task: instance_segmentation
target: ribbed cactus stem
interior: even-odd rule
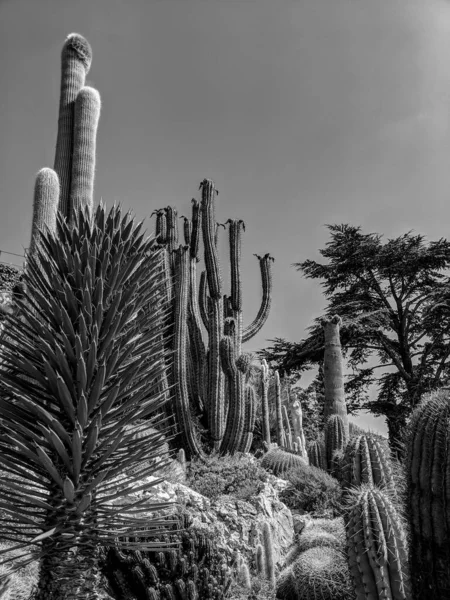
[[[292,434],[287,407],[284,403],[282,406],[282,414],[284,422],[285,429],[288,434],[290,435]]]
[[[388,496],[380,489],[368,485],[354,491],[356,500],[346,517],[347,550],[349,566],[358,600],[408,600],[412,597],[407,557],[407,540],[404,526],[401,518]],[[420,598],[441,597],[430,594]]]
[[[347,444],[348,439],[346,435],[344,424],[342,419],[339,415],[333,414],[327,419],[325,426],[325,442],[327,467],[330,472],[333,468],[332,458],[335,451],[344,451]]]
[[[274,558],[272,534],[269,522],[265,522],[263,526],[263,534],[264,552],[266,572],[266,576],[272,585],[275,585],[275,569]]]
[[[242,343],[247,342],[259,332],[268,318],[270,312],[272,288],[272,262],[274,262],[274,258],[267,253],[262,257],[256,254],[254,255],[259,259],[261,275],[263,295],[260,307],[256,317],[252,323],[243,329],[242,339]]]
[[[207,358],[208,364],[208,414],[210,434],[212,439],[214,448],[219,449],[224,435],[225,427],[224,404],[224,373],[221,367],[220,345],[223,333],[223,318],[222,299],[213,300],[209,297],[209,349]]]
[[[201,203],[202,228],[206,268],[206,272],[210,297],[214,300],[221,300],[222,296],[222,281],[219,260],[216,246],[214,242],[216,224],[215,215],[215,207],[214,202],[216,191],[214,183],[210,180],[204,179],[200,185],[202,198]]]
[[[220,351],[223,370],[228,379],[230,397],[229,398],[230,402],[228,411],[226,427],[221,448],[221,452],[235,452],[241,445],[244,432],[245,414],[245,404],[244,375],[237,369],[233,336],[225,335],[220,342]]]
[[[307,453],[309,460],[310,465],[311,465],[326,471],[327,467],[326,459],[325,446],[320,440],[314,440],[308,445]]]
[[[263,441],[270,445],[271,441],[270,429],[269,412],[268,398],[269,378],[269,371],[267,363],[264,359],[261,362],[261,371],[262,395],[261,399],[262,415],[262,425]]]
[[[184,216],[180,216],[180,219],[184,219],[183,224],[184,241],[185,245],[191,246],[190,245],[192,233],[192,224],[189,218]]]
[[[183,448],[180,448],[178,451],[177,455],[177,459],[180,464],[181,464],[183,468],[186,468],[186,457],[185,452]]]
[[[325,400],[324,413],[325,422],[331,414],[340,416],[343,422],[346,436],[349,440],[349,425],[346,406],[344,388],[344,366],[339,331],[342,321],[340,317],[336,315],[321,322],[324,330],[325,343],[324,358],[324,366],[323,370],[324,376]]]
[[[274,379],[275,408],[276,417],[277,439],[279,446],[285,446],[284,434],[283,419],[282,413],[281,392],[281,388],[279,372],[275,370]]]
[[[86,76],[90,68],[92,57],[92,50],[87,40],[78,34],[74,33],[68,36],[62,50],[61,61],[61,85],[57,140],[54,165],[54,169],[58,177],[60,185],[59,212],[68,219],[71,213],[70,200],[72,169],[72,160],[74,144],[74,124],[75,102],[79,92],[84,85]]]
[[[247,384],[245,389],[246,407],[246,411],[244,433],[241,449],[242,452],[246,453],[250,452],[253,439],[253,432],[255,427],[256,417],[256,393],[253,386]]]
[[[410,526],[410,563],[414,600],[425,598],[448,598],[450,593],[450,454],[450,400],[448,391],[440,391],[424,398],[415,409],[411,418],[407,440],[407,456],[405,465],[407,476],[408,501],[407,510]]]
[[[200,204],[196,199],[192,199],[192,218],[191,216],[192,230],[190,240],[190,254],[192,259],[194,258],[198,261],[199,243],[201,228],[201,224],[200,215],[201,211]]]
[[[303,451],[303,455],[307,456],[306,455],[306,442],[303,430],[302,421],[303,416],[302,413],[302,409],[300,400],[296,397],[289,402],[289,411],[293,427],[293,437],[299,444]]]
[[[175,331],[174,374],[176,385],[175,409],[182,433],[186,440],[190,455],[203,456],[202,448],[196,437],[190,413],[187,380],[187,367],[186,363],[187,351],[187,327],[188,299],[190,287],[189,274],[189,248],[180,246],[176,252],[177,268],[177,277],[175,299]]]
[[[209,329],[208,301],[209,297],[207,293],[207,279],[206,272],[205,270],[201,272],[200,278],[199,289],[199,294],[198,298],[200,314],[203,324],[208,333]]]
[[[96,89],[89,87],[83,87],[78,93],[75,104],[74,133],[71,186],[70,193],[72,213],[70,219],[76,218],[77,211],[87,208],[91,216],[93,215],[94,200],[93,196],[96,152],[96,138],[101,106],[100,96]]]
[[[39,244],[39,235],[47,229],[53,232],[56,232],[56,219],[60,190],[58,177],[55,171],[49,168],[43,168],[37,173],[34,190],[33,211],[31,238],[28,254],[31,256],[35,254]]]
[[[396,495],[395,482],[391,462],[389,457],[378,440],[368,435],[360,435],[350,439],[346,447],[342,463],[342,486],[344,490],[359,486],[363,484],[371,484],[383,487],[389,489],[391,494]]]
[[[243,563],[240,567],[239,572],[239,581],[242,586],[247,590],[251,590],[251,582],[249,569],[247,564]]]
[[[263,546],[259,543],[256,549],[256,569],[258,574],[263,576],[264,578],[265,576],[265,570],[264,551]]]

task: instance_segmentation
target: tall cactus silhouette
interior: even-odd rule
[[[92,50],[87,40],[77,33],[68,35],[63,47],[61,57],[61,80],[58,129],[53,170],[46,168],[39,172],[36,180],[31,238],[28,253],[35,253],[39,235],[46,227],[53,232],[55,228],[57,212],[73,223],[76,221],[76,213],[86,207],[93,216],[93,195],[95,164],[96,138],[100,112],[100,97],[98,92],[92,88],[83,86],[92,61]],[[56,190],[58,194],[56,200],[56,211],[54,206]]]
[[[336,315],[322,321],[325,339],[324,364],[324,378],[325,396],[324,417],[326,422],[330,415],[339,415],[343,421],[346,438],[349,439],[349,427],[344,390],[344,384],[343,361],[339,330],[342,321],[340,317]]]
[[[217,242],[219,225],[216,221],[215,208],[217,193],[214,182],[206,179],[200,183],[201,201],[193,200],[191,218],[182,215],[184,239],[190,257],[188,265],[183,262],[183,288],[176,284],[173,288],[173,324],[181,322],[175,337],[169,332],[166,341],[180,359],[175,365],[183,367],[183,413],[179,406],[175,406],[177,442],[182,444],[190,457],[210,451],[224,453],[249,450],[252,442],[256,405],[255,393],[248,382],[251,359],[242,350],[242,344],[258,332],[267,318],[270,306],[272,280],[271,275],[272,258],[267,254],[258,258],[262,275],[263,297],[257,316],[248,327],[243,324],[243,298],[241,268],[241,239],[245,226],[242,220],[230,219],[223,226],[228,226],[231,275],[231,295],[224,294]],[[174,260],[178,245],[178,223],[176,210],[172,207],[156,210],[156,236],[159,244],[165,248],[168,267],[167,283],[180,281],[179,263]],[[201,273],[197,291],[197,264],[200,237],[203,241],[205,268]],[[172,369],[169,383],[176,387],[180,385],[177,380],[180,374]],[[176,297],[182,289],[186,296],[183,312],[179,309],[180,301]],[[206,330],[207,342],[203,339]]]
[[[73,33],[68,36],[62,50],[61,61],[61,88],[58,127],[54,167],[60,182],[60,188],[59,211],[67,218],[71,215],[70,196],[72,173],[72,162],[74,142],[75,103],[79,92],[84,86],[86,76],[90,69],[92,58],[92,50],[86,39],[79,34]]]
[[[99,92],[91,87],[84,87],[79,91],[75,104],[74,135],[73,149],[72,170],[70,193],[70,209],[77,211],[86,206],[92,216],[94,203],[93,194],[95,163],[96,137],[101,105]]]
[[[450,458],[449,454],[450,440],[450,397],[447,391],[441,391],[423,399],[416,408],[411,418],[407,440],[407,458],[406,463],[408,494],[408,510],[411,540],[410,549],[410,562],[414,600],[425,598],[450,598]]]

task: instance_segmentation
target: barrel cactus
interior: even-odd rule
[[[322,440],[314,440],[308,445],[307,452],[309,460],[309,464],[316,467],[326,471],[326,462],[325,445]]]
[[[327,419],[325,427],[325,444],[327,469],[331,473],[335,467],[333,463],[334,456],[336,452],[342,452],[345,448],[347,444],[348,438],[342,417],[336,414],[333,414]]]
[[[290,469],[308,466],[308,460],[297,454],[275,447],[266,452],[262,459],[261,464],[263,468],[272,470],[275,475],[280,475],[290,470]]]

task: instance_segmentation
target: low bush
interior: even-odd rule
[[[205,459],[193,459],[191,462],[186,484],[194,490],[214,501],[222,495],[232,495],[240,499],[247,500],[256,495],[262,490],[269,477],[268,473],[256,462],[252,456],[246,454],[238,453],[232,456],[211,456]]]
[[[286,504],[292,510],[303,510],[309,512],[320,513],[326,511],[330,511],[336,516],[342,514],[342,490],[337,480],[333,477],[322,470],[313,466],[304,466],[290,470],[283,474],[283,479],[289,481],[290,485],[284,490],[280,492],[280,500]]]

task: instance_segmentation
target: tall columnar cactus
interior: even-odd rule
[[[411,589],[408,564],[407,540],[404,525],[400,516],[389,497],[381,489],[364,485],[355,492],[355,501],[346,516],[346,526],[348,561],[356,593],[357,600],[410,600]],[[444,598],[445,596],[426,594],[420,598]]]
[[[425,598],[450,598],[450,468],[450,398],[448,392],[440,391],[422,400],[413,413],[407,438],[407,458],[406,463],[408,494],[408,510],[410,529],[410,563],[414,600]]]
[[[284,446],[284,432],[282,410],[281,394],[281,390],[280,379],[278,371],[275,371],[274,378],[275,407],[276,418],[276,422],[277,440],[279,446]]]
[[[303,429],[303,419],[301,403],[298,397],[294,397],[289,403],[289,411],[294,431],[293,438],[298,445],[298,450],[301,455],[307,457],[306,448],[306,442]]]
[[[56,228],[56,221],[60,188],[57,174],[51,168],[43,168],[38,173],[36,177],[34,193],[32,229],[31,238],[28,254],[35,256],[39,242],[40,233],[45,231],[46,227],[55,234]]]
[[[341,318],[336,315],[322,321],[325,339],[324,364],[324,378],[325,396],[324,417],[326,422],[329,416],[334,415],[340,416],[343,422],[347,440],[349,437],[349,426],[345,399],[344,388],[343,358],[340,340],[339,329],[342,322]]]
[[[347,445],[341,465],[341,475],[342,479],[341,483],[344,490],[364,484],[371,484],[386,488],[389,492],[395,496],[396,492],[393,472],[391,462],[389,457],[377,439],[369,435],[360,435],[350,439]]]
[[[77,212],[84,207],[88,208],[91,215],[93,214],[94,202],[93,195],[95,164],[96,139],[101,103],[98,91],[90,87],[83,87],[77,95],[75,108],[72,167],[70,194],[70,207]]]
[[[332,461],[334,453],[337,451],[341,452],[344,451],[348,440],[342,418],[336,414],[332,414],[328,419],[325,426],[325,443],[327,467],[330,472],[333,467]]]
[[[275,583],[275,569],[274,556],[272,534],[269,522],[264,522],[263,527],[263,542],[264,546],[265,568],[265,573],[266,577],[274,587]]]
[[[270,427],[269,410],[268,400],[269,378],[269,369],[266,361],[263,359],[261,362],[261,400],[263,441],[267,443],[270,447],[271,441]]]
[[[71,216],[70,195],[71,187],[74,141],[75,104],[77,96],[85,84],[85,79],[90,68],[92,57],[92,50],[87,40],[78,34],[74,33],[68,36],[62,50],[61,63],[61,88],[58,127],[54,167],[60,182],[60,188],[59,211],[67,218]]]

